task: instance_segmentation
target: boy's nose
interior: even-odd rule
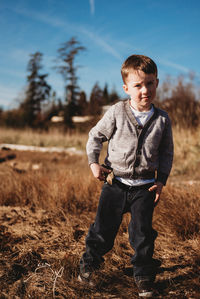
[[[142,88],[142,92],[143,94],[147,94],[148,93],[148,89],[147,86],[143,86]]]

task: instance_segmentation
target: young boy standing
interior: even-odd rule
[[[151,297],[153,293],[152,285],[155,279],[157,264],[153,258],[154,242],[158,234],[152,227],[152,220],[154,208],[158,202],[163,188],[171,170],[173,158],[173,140],[170,120],[166,112],[155,107],[152,103],[155,97],[158,84],[157,67],[153,60],[143,55],[132,55],[126,59],[122,66],[121,73],[124,84],[123,89],[131,98],[127,100],[119,102],[111,107],[91,130],[87,144],[87,153],[90,167],[95,178],[101,181],[105,181],[103,185],[96,216],[95,221],[91,226],[86,239],[86,250],[81,259],[79,280],[91,284],[91,272],[99,268],[100,264],[104,261],[103,257],[113,246],[115,238],[122,220],[123,214],[127,212],[131,212],[131,220],[128,228],[130,244],[134,250],[134,254],[131,260],[133,267],[134,278],[140,297]],[[99,165],[99,156],[104,141],[108,141],[108,148],[104,166]],[[111,171],[115,176],[109,183],[105,179]]]

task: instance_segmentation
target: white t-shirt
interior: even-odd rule
[[[142,112],[135,110],[131,105],[130,108],[132,112],[135,117],[135,118],[139,124],[140,125],[144,126],[145,124],[150,118],[154,112],[154,110],[153,105],[149,111]],[[154,182],[156,180],[152,179],[144,179],[129,179],[120,177],[116,177],[116,179],[125,184],[131,186],[138,186]]]

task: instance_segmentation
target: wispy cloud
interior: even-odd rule
[[[80,31],[85,35],[88,37],[95,43],[99,46],[100,46],[102,50],[110,54],[114,57],[120,60],[122,59],[122,58],[119,52],[115,50],[115,48],[113,47],[101,37],[91,31],[88,30],[84,28],[80,28]]]
[[[95,11],[95,0],[89,0],[90,4],[90,10],[92,15],[94,15]]]
[[[49,25],[53,27],[62,28],[64,31],[71,32],[71,31],[76,29],[76,25],[75,27],[73,24],[66,21],[67,20],[63,21],[59,18],[54,17],[46,14],[31,10],[23,9],[25,8],[21,9],[13,8],[13,11],[18,14],[27,17],[31,18],[31,19],[39,21],[45,24]]]
[[[191,70],[184,66],[170,61],[162,59],[159,59],[158,62],[162,65],[169,67],[170,67],[179,71],[181,71],[185,73],[189,73]]]
[[[65,21],[67,20],[63,21],[62,20],[51,16],[45,15],[44,13],[40,13],[32,11],[22,10],[16,10],[15,8],[15,12],[22,15],[29,17],[33,19],[38,20],[41,22],[57,28],[59,28],[68,33],[72,34],[72,32],[79,34],[83,34],[93,42],[99,46],[100,46],[101,50],[102,50],[113,56],[114,58],[122,60],[120,53],[116,51],[115,47],[111,46],[112,41],[107,41],[96,33],[81,26]]]

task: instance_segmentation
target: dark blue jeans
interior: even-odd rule
[[[128,229],[130,243],[134,251],[131,261],[133,265],[133,270],[135,278],[146,277],[155,277],[155,266],[154,259],[152,258],[154,250],[154,242],[157,236],[157,232],[152,227],[152,220],[154,207],[155,191],[149,193],[148,188],[154,184],[147,184],[142,186],[132,187],[127,186],[116,180],[113,180],[113,184],[111,185],[104,183],[101,194],[97,211],[95,222],[92,224],[86,237],[86,250],[81,259],[80,266],[82,271],[89,271],[98,268],[104,260],[102,256],[112,249],[117,232],[122,221],[123,214],[127,212],[131,212],[131,220]]]

